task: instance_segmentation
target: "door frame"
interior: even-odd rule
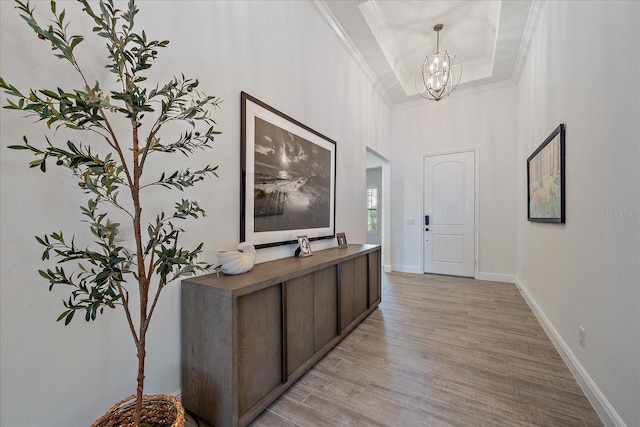
[[[425,211],[425,182],[426,180],[424,163],[426,158],[430,157],[470,152],[474,152],[474,279],[477,279],[479,274],[479,264],[478,260],[479,248],[478,236],[479,222],[478,207],[479,183],[479,148],[469,148],[456,150],[434,152],[423,155],[421,160],[422,168],[422,213],[421,222],[422,226],[421,255],[421,268],[424,275],[425,273],[425,235],[426,233],[424,224],[422,220],[427,213]]]
[[[365,151],[376,159],[374,168],[380,166],[382,169],[382,186],[380,190],[382,197],[382,205],[378,207],[382,210],[382,214],[381,233],[381,264],[383,272],[391,272],[391,195],[391,162],[373,149],[367,146]]]

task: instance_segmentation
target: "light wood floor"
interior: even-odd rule
[[[440,276],[392,273],[383,275],[383,297],[381,306],[253,422],[251,427],[334,426],[567,426],[603,426],[598,417],[517,289],[513,285]],[[192,427],[199,425],[190,418],[185,426]],[[200,420],[200,426],[208,426]]]

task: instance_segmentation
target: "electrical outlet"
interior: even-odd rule
[[[585,334],[586,336],[585,329],[581,326],[579,326],[579,342],[581,347],[584,348],[585,348]]]

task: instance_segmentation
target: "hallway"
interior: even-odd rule
[[[255,420],[252,426],[477,426],[602,426],[600,420],[515,286],[508,284],[442,276],[392,273],[383,275],[383,297],[381,306],[291,388]]]

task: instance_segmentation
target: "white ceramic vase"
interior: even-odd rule
[[[241,274],[251,270],[255,263],[255,258],[256,254],[255,247],[249,243],[243,242],[237,245],[238,251],[218,251],[217,254],[218,262],[221,266],[222,272],[226,274],[233,275]]]

